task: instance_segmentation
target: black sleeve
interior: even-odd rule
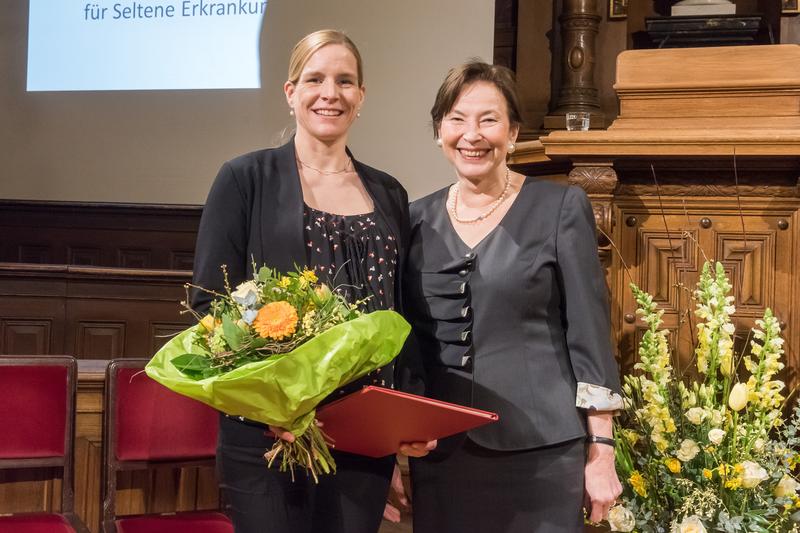
[[[426,377],[426,373],[419,346],[413,327],[397,359],[395,367],[395,382],[398,389],[407,392],[423,396],[425,395],[426,387],[425,383]]]
[[[246,198],[229,163],[225,163],[220,170],[211,188],[201,217],[195,249],[193,276],[193,284],[211,290],[219,292],[224,291],[224,281],[221,265],[226,265],[229,281],[233,287],[245,279],[247,268],[247,243],[249,212]],[[198,314],[206,314],[213,296],[195,288],[192,292],[192,307]]]
[[[401,187],[399,191],[399,209],[400,215],[399,226],[400,230],[399,241],[402,256],[399,259],[397,276],[400,281],[396,292],[396,309],[399,313],[403,313],[404,304],[403,291],[405,275],[404,269],[407,262],[408,252],[410,244],[409,235],[410,237],[410,227],[409,208],[407,192]]]
[[[397,359],[395,369],[395,382],[398,389],[407,392],[424,396],[426,388],[425,382],[426,378],[426,372],[418,340],[417,340],[413,327]],[[411,310],[409,304],[411,300],[410,293],[410,286],[408,282],[409,264],[407,258],[411,243],[411,223],[408,203],[404,210],[406,221],[404,240],[403,244],[406,256],[403,265],[402,279],[406,281],[402,286],[399,300],[400,304],[398,308],[410,322],[409,314]]]
[[[557,256],[566,325],[566,337],[572,369],[578,382],[602,387],[618,393],[620,389],[618,368],[612,353],[608,295],[605,280],[598,256],[594,215],[590,201],[583,190],[574,186],[569,188],[565,194],[559,219],[557,239]]]

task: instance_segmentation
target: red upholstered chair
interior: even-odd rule
[[[103,529],[107,533],[233,533],[231,522],[224,514],[216,511],[199,511],[144,515],[116,516],[117,473],[121,471],[142,469],[168,465],[177,468],[214,463],[218,425],[218,413],[208,406],[173,392],[148,377],[143,371],[146,360],[132,359],[113,360],[107,368],[106,379],[104,439],[105,464],[104,469]]]
[[[12,469],[22,471],[36,469],[52,473],[54,477],[61,477],[61,512],[8,513],[4,503],[0,520],[0,531],[4,533],[58,533],[89,532],[74,512],[73,461],[74,429],[77,364],[74,358],[67,356],[0,356],[0,470]]]

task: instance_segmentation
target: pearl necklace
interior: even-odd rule
[[[352,171],[352,159],[348,157],[348,162],[344,168],[340,170],[333,170],[329,171],[316,168],[304,162],[296,157],[298,164],[304,167],[316,172],[321,175],[332,175],[346,173]]]
[[[474,218],[466,219],[460,218],[457,213],[457,205],[459,193],[459,183],[457,182],[453,185],[451,197],[448,203],[453,219],[462,224],[474,224],[482,221],[491,215],[503,202],[506,198],[510,189],[511,180],[510,177],[510,169],[506,167],[505,183],[504,188],[499,197],[494,201],[490,205],[488,209]]]

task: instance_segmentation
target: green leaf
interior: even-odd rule
[[[242,337],[244,333],[231,319],[228,315],[223,315],[222,322],[224,337],[228,345],[234,350],[238,350],[241,345]]]
[[[204,377],[207,372],[212,371],[211,366],[211,362],[207,357],[197,354],[187,353],[171,359],[171,362],[180,372],[189,377],[196,379]]]
[[[267,282],[269,279],[274,277],[273,270],[263,265],[258,272],[258,280],[262,282]]]
[[[201,355],[189,353],[184,354],[176,357],[171,360],[172,364],[177,368],[183,371],[188,370],[200,371],[210,366],[210,362],[208,358]]]

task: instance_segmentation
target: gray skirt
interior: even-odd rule
[[[486,449],[465,438],[452,453],[433,455],[429,457],[410,461],[413,503],[413,519],[414,533],[462,533],[468,531],[479,531],[495,533],[560,533],[583,532],[583,511],[585,446],[583,438],[532,450],[505,452]]]

